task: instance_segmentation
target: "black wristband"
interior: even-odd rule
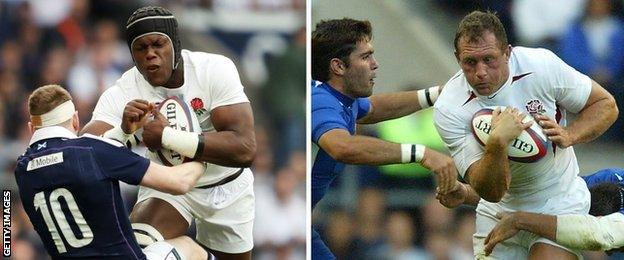
[[[195,160],[199,159],[203,155],[204,145],[205,144],[203,134],[199,134],[198,137],[198,143],[196,151],[194,156],[193,157],[194,161]]]
[[[430,97],[430,92],[428,87],[426,90],[425,88],[425,95],[427,102],[429,106],[430,107],[434,105],[434,104]],[[413,149],[415,149],[414,147]]]
[[[411,146],[411,152],[410,163],[412,163],[416,162],[416,146],[417,145],[413,144]]]

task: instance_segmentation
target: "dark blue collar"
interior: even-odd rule
[[[338,100],[342,105],[347,107],[351,107],[351,106],[355,100],[356,99],[347,96],[338,91],[331,86],[326,82],[324,82],[318,87],[321,87],[325,89],[333,96],[338,99]]]

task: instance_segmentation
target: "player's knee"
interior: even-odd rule
[[[184,259],[191,260],[199,259],[201,260],[210,259],[209,252],[188,236],[181,236],[176,238],[165,240],[170,244],[175,247],[178,252],[184,256]]]
[[[149,224],[141,223],[132,223],[132,228],[136,239],[140,247],[144,248],[156,242],[161,241],[165,241],[161,233]]]

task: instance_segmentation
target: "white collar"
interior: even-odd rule
[[[68,138],[70,139],[77,138],[76,134],[75,134],[68,129],[64,127],[58,126],[48,126],[50,127],[46,127],[36,130],[33,134],[29,143],[29,146],[36,142],[46,139],[55,138]]]

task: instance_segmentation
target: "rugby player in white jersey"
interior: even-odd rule
[[[174,196],[144,187],[140,188],[137,202],[130,216],[139,243],[143,245],[185,234],[193,219],[197,228],[197,241],[220,259],[251,259],[252,239],[252,228],[254,216],[253,174],[248,168],[253,160],[256,148],[253,115],[249,101],[245,94],[236,68],[232,61],[224,56],[181,49],[176,20],[172,13],[162,7],[144,7],[135,11],[130,17],[126,26],[127,41],[136,66],[125,72],[117,82],[103,93],[98,102],[91,120],[84,128],[84,132],[116,139],[130,146],[141,140],[152,151],[164,148],[173,150],[188,158],[208,163],[206,171],[195,188],[185,195]],[[172,96],[177,96],[192,107],[202,129],[202,134],[181,131],[170,128],[165,120],[141,120],[154,109],[155,104]],[[149,156],[155,161],[157,156]]]
[[[494,13],[474,11],[460,22],[455,38],[455,54],[461,70],[449,80],[434,107],[434,123],[450,151],[460,174],[475,190],[481,198],[477,209],[476,232],[472,239],[476,258],[484,258],[484,239],[497,222],[496,212],[525,211],[557,215],[564,214],[587,214],[590,204],[589,193],[583,180],[577,176],[579,169],[572,145],[590,141],[602,134],[617,118],[618,112],[613,97],[593,80],[570,67],[548,50],[518,47],[512,47],[508,44],[504,28]],[[567,249],[548,239],[529,233],[522,232],[496,246],[490,257],[497,259],[576,259],[578,251]],[[526,114],[531,114],[543,128],[550,145],[546,156],[535,163],[520,163],[507,160],[507,145],[532,123],[521,123]],[[493,112],[492,127],[488,141],[483,148],[471,134],[471,119],[474,113],[487,106],[505,106],[514,107],[501,112],[499,108]],[[567,113],[578,113],[576,120],[570,123],[566,121]]]

